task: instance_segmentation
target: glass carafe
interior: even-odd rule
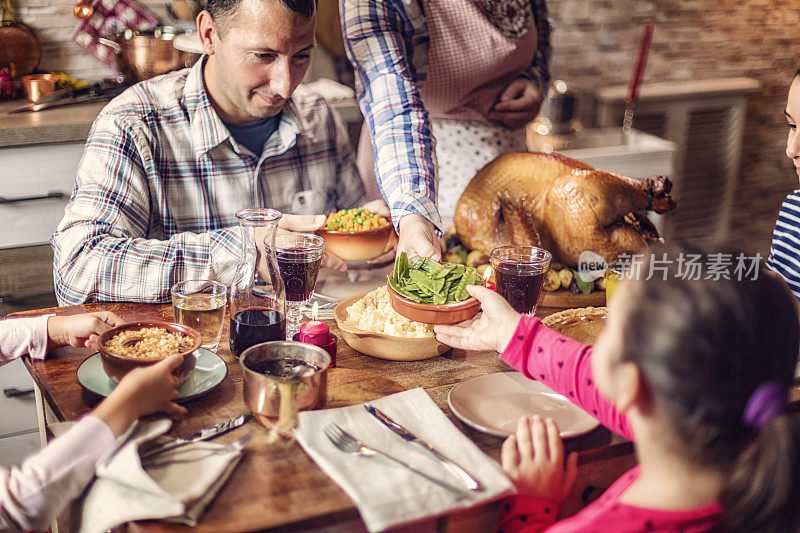
[[[284,286],[278,268],[274,250],[275,233],[282,214],[275,210],[263,208],[253,208],[238,211],[236,215],[239,220],[243,249],[234,282],[231,287],[230,304],[230,349],[237,356],[248,347],[263,342],[286,339],[286,299]]]

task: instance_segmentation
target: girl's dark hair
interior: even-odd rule
[[[789,389],[797,362],[800,343],[800,328],[794,298],[782,279],[766,270],[756,271],[756,279],[736,269],[741,256],[748,267],[754,259],[728,246],[705,248],[685,242],[651,248],[640,265],[635,264],[632,273],[645,280],[631,283],[627,320],[623,329],[622,360],[634,362],[641,369],[651,396],[668,418],[680,441],[676,443],[681,454],[695,464],[724,472],[729,480],[720,497],[725,525],[730,531],[784,532],[797,530],[800,522],[800,426],[797,415],[788,408],[757,432],[743,423],[744,408],[753,391],[766,381],[775,381]],[[730,263],[725,280],[719,274],[721,264]],[[699,265],[688,277],[690,263]]]

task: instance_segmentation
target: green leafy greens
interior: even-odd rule
[[[459,302],[468,299],[469,295],[466,289],[467,285],[482,285],[482,279],[475,268],[453,263],[442,264],[429,258],[413,257],[410,261],[404,251],[396,258],[393,272],[389,279],[389,284],[395,292],[406,298],[419,303],[440,304]]]

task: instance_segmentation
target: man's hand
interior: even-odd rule
[[[577,453],[571,453],[565,467],[563,444],[556,424],[551,418],[544,421],[537,415],[532,418],[524,416],[519,419],[516,433],[509,436],[502,446],[501,455],[502,468],[513,482],[519,494],[551,501],[560,505],[565,501],[575,482],[577,475]]]
[[[299,215],[285,214],[279,222],[278,234],[289,232],[299,232],[312,233],[325,225],[326,215]],[[347,264],[340,258],[326,250],[323,255],[321,266],[330,268],[340,271],[347,271]]]
[[[279,221],[276,236],[292,232],[311,233],[323,227],[326,220],[326,215],[302,215],[284,214]],[[341,271],[347,271],[347,266],[343,260],[331,253],[325,251],[322,260],[321,266],[335,269]],[[260,253],[261,248],[264,244],[264,239],[267,233],[266,229],[257,229],[255,234],[256,246]],[[260,255],[256,263],[260,265]]]
[[[466,289],[470,295],[481,301],[482,313],[476,317],[454,325],[435,325],[434,330],[438,341],[449,346],[469,350],[493,350],[502,352],[509,344],[520,319],[520,315],[499,295],[494,291],[478,285],[468,285]]]
[[[498,101],[487,117],[491,121],[499,122],[511,129],[516,129],[524,126],[535,118],[539,111],[542,101],[540,90],[534,82],[526,78],[518,78],[511,83],[502,93]]]
[[[418,256],[434,258],[437,261],[441,259],[441,247],[433,225],[430,221],[419,215],[411,214],[413,215],[407,215],[400,220],[399,227],[400,232],[397,248],[397,253],[406,252],[409,257]]]
[[[125,321],[114,313],[102,311],[98,312],[66,316],[52,316],[47,320],[48,348],[70,345],[76,347],[93,347],[98,336],[112,327],[122,325]]]
[[[367,262],[371,264],[381,264],[393,260],[396,254],[397,242],[397,236],[393,230],[383,253],[379,256]],[[382,199],[378,199],[366,203],[361,207],[382,216],[389,220],[391,218],[389,205]]]
[[[382,199],[378,199],[367,202],[361,207],[386,218],[387,220],[390,219],[390,209],[387,203]]]

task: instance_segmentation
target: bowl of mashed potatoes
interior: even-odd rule
[[[412,361],[428,359],[446,353],[451,348],[438,342],[435,338],[432,325],[413,321],[397,313],[392,307],[388,292],[384,285],[372,291],[347,298],[338,304],[334,310],[334,318],[345,342],[355,350],[366,355],[382,359],[400,361]]]

